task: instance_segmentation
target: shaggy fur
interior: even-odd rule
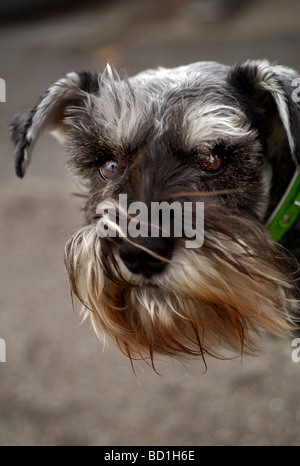
[[[12,124],[12,135],[16,145],[16,172],[22,178],[29,163],[33,143],[43,129],[51,130],[68,146],[71,168],[88,184],[89,194],[85,207],[85,225],[72,235],[66,246],[65,261],[72,290],[91,317],[96,332],[103,339],[107,334],[130,359],[149,359],[153,366],[156,353],[174,356],[188,355],[225,357],[233,353],[254,352],[258,347],[258,335],[265,331],[278,335],[286,335],[295,327],[299,310],[299,289],[296,282],[300,256],[300,220],[296,222],[280,245],[272,241],[264,225],[280,200],[293,174],[300,165],[299,105],[292,98],[292,80],[299,76],[295,71],[263,61],[249,61],[232,68],[212,62],[202,62],[177,68],[145,71],[132,78],[122,77],[108,65],[102,74],[70,73],[49,88],[32,110],[17,116]],[[96,227],[100,217],[96,207],[105,201],[117,206],[118,195],[127,193],[129,204],[139,200],[150,206],[154,202],[192,202],[191,228],[195,226],[195,207],[197,202],[204,202],[205,210],[204,222],[205,236],[203,247],[189,249],[185,247],[185,235],[179,238],[172,232],[165,238],[161,231],[157,238],[112,237],[99,238]],[[117,210],[116,227],[123,212]],[[128,214],[127,223],[133,218]]]

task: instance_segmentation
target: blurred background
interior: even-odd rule
[[[27,176],[21,181],[14,175],[13,148],[8,135],[9,123],[15,113],[33,106],[43,90],[69,70],[100,71],[108,60],[117,66],[125,66],[129,76],[148,67],[181,65],[203,60],[216,60],[230,65],[251,58],[265,58],[300,70],[300,0],[126,0],[78,1],[0,0],[0,77],[6,81],[6,102],[0,102],[0,334],[6,343],[6,363],[0,363],[0,445],[182,445],[300,445],[300,364],[291,360],[291,339],[264,338],[260,357],[225,361],[209,360],[207,373],[199,359],[182,364],[162,357],[157,367],[161,375],[157,375],[146,365],[136,366],[138,381],[132,372],[129,361],[110,344],[103,350],[88,322],[81,325],[77,310],[72,308],[63,260],[64,244],[71,232],[81,224],[81,200],[71,195],[78,190],[78,185],[65,168],[66,157],[56,141],[44,134],[37,143]]]

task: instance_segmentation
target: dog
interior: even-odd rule
[[[231,67],[213,62],[200,62],[171,69],[162,68],[144,71],[131,78],[107,65],[102,73],[70,72],[47,89],[33,108],[16,116],[11,125],[11,135],[15,145],[16,174],[22,178],[29,164],[34,143],[43,129],[52,132],[65,146],[69,155],[68,165],[84,182],[88,189],[83,226],[71,236],[65,247],[65,262],[72,291],[83,305],[86,315],[90,316],[97,335],[103,339],[108,336],[132,362],[141,359],[153,365],[157,355],[202,357],[205,363],[207,356],[222,358],[257,352],[264,333],[282,336],[290,334],[298,325],[299,312],[300,210],[300,111],[297,97],[299,78],[297,71],[263,60],[249,60]],[[170,206],[169,233],[165,234],[160,214],[152,231],[149,210],[153,203]],[[197,231],[197,208],[203,204],[204,240],[194,247],[187,232]],[[176,220],[185,205],[189,206],[189,228],[182,229],[181,236],[174,233]],[[141,223],[134,203],[147,207]],[[131,209],[119,203],[122,194]],[[146,226],[145,235],[136,234]],[[134,228],[126,229],[135,219]]]

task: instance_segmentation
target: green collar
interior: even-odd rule
[[[285,193],[269,219],[266,224],[266,227],[270,234],[271,238],[275,241],[279,241],[289,230],[300,214],[300,168],[297,168],[295,173]]]

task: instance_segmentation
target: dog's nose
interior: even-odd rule
[[[173,246],[170,238],[143,238],[142,241],[136,242],[137,246],[134,245],[128,242],[124,242],[121,247],[119,253],[121,259],[130,272],[136,274],[140,274],[148,278],[163,271],[168,263],[169,262],[163,259],[171,259]],[[139,247],[140,245],[150,250],[161,257],[161,259],[153,256]]]

